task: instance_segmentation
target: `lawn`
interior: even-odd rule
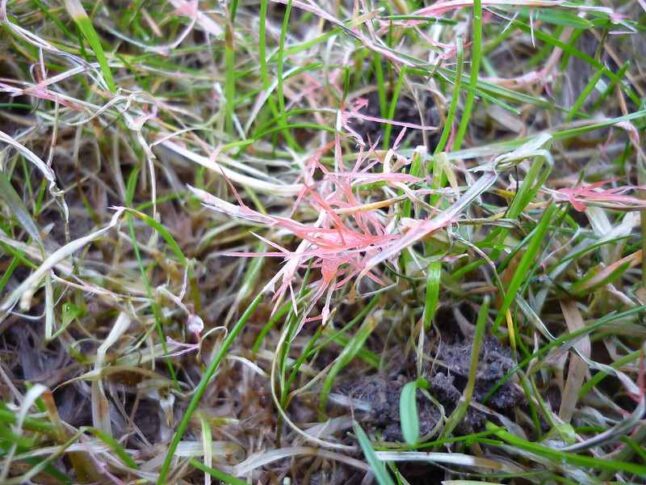
[[[643,0],[357,0],[149,1],[11,0],[0,5],[0,483],[315,484],[561,484],[646,483],[646,144],[646,5]]]

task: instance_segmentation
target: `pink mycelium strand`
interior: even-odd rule
[[[412,219],[393,224],[397,219],[396,204],[369,204],[375,200],[361,200],[364,194],[374,195],[378,191],[373,187],[356,187],[373,184],[391,186],[404,194],[403,200],[418,201],[411,186],[427,180],[394,170],[389,161],[404,136],[398,138],[384,160],[379,160],[374,146],[367,150],[362,145],[352,168],[347,168],[342,156],[341,135],[337,133],[333,142],[326,144],[305,162],[301,176],[303,188],[297,195],[288,216],[266,215],[252,209],[246,205],[232,184],[227,180],[237,202],[232,204],[196,188],[189,187],[206,207],[233,217],[292,234],[300,241],[296,249],[290,250],[262,236],[256,236],[275,250],[258,253],[230,251],[227,255],[245,257],[280,257],[285,264],[265,286],[264,290],[274,290],[274,310],[289,292],[296,310],[293,283],[299,269],[310,267],[319,270],[321,277],[312,284],[311,301],[303,315],[303,320],[312,321],[309,314],[317,301],[325,295],[321,317],[322,324],[328,319],[333,292],[352,282],[361,280],[364,276],[379,285],[386,284],[374,270],[379,264],[390,260],[395,264],[400,253],[430,234],[455,222],[465,208],[496,181],[495,173],[486,173],[447,209],[427,219]],[[321,163],[321,156],[330,149],[334,149],[334,169]],[[310,220],[299,221],[295,218],[300,214],[310,214]],[[395,170],[401,170],[407,163],[395,164]],[[342,117],[342,126],[347,129],[347,118]],[[317,214],[316,220],[311,220],[311,214]],[[317,172],[323,176],[316,177]]]
[[[584,212],[589,205],[598,205],[619,210],[634,210],[646,208],[646,201],[630,195],[626,195],[627,193],[642,188],[630,185],[615,187],[605,189],[602,187],[610,182],[608,181],[600,181],[590,184],[586,184],[571,188],[563,188],[553,192],[556,200],[567,201],[572,205],[574,209],[580,212]]]

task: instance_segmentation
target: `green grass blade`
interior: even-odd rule
[[[239,319],[230,330],[220,345],[215,355],[204,372],[187,407],[168,447],[165,459],[162,465],[158,479],[158,485],[165,485],[174,455],[178,445],[187,429],[193,414],[196,410],[204,394],[211,379],[214,375],[229,349],[248,321],[254,313],[256,309],[264,297],[263,293],[259,293],[249,305]]]
[[[597,85],[597,84],[605,72],[605,69],[599,69],[590,79],[578,97],[573,104],[570,110],[565,119],[566,122],[573,120],[577,115],[583,106],[585,102]]]
[[[386,119],[390,121],[394,119],[399,100],[399,97],[402,89],[406,74],[405,66],[403,66],[401,70],[396,84],[393,90],[387,112]],[[386,123],[383,130],[384,136],[382,143],[385,150],[391,149],[391,134],[393,125],[389,123]]]
[[[464,56],[462,37],[458,37],[456,40],[457,46],[457,65],[452,95],[447,115],[439,141],[434,151],[435,154],[442,152],[445,148],[454,125],[457,110],[460,96],[460,91],[463,74]]]
[[[137,464],[118,441],[111,436],[99,429],[93,428],[88,428],[89,432],[96,436],[99,440],[103,441],[122,462],[126,466],[135,470],[139,468]]]
[[[210,475],[218,480],[222,483],[233,485],[247,485],[246,481],[239,479],[222,471],[205,465],[196,459],[190,459],[190,464],[196,468]]]
[[[424,328],[429,329],[431,325],[438,307],[442,266],[442,261],[434,261],[429,264],[427,271],[426,280],[425,302],[424,307],[423,320]]]
[[[350,340],[334,363],[324,381],[320,393],[319,410],[321,417],[325,416],[325,411],[327,404],[329,394],[339,373],[352,361],[362,348],[367,339],[378,325],[378,320],[369,314],[366,318],[354,337]]]
[[[127,213],[131,214],[141,220],[150,227],[160,234],[182,266],[187,267],[188,261],[179,245],[168,229],[148,215],[133,209],[126,209]]]
[[[472,39],[471,56],[471,63],[469,83],[469,88],[462,112],[460,122],[453,145],[453,150],[456,151],[461,148],[466,132],[469,126],[473,106],[478,82],[480,66],[482,55],[482,4],[481,0],[474,0],[473,5]]]
[[[621,462],[606,458],[602,459],[562,451],[536,443],[529,442],[510,433],[501,428],[497,428],[495,434],[508,443],[520,449],[545,458],[556,461],[558,463],[566,463],[599,470],[623,473],[630,473],[640,477],[646,476],[646,465],[642,465],[634,463]],[[488,428],[493,429],[494,425],[489,425]]]
[[[353,422],[353,429],[358,440],[365,457],[379,485],[396,485],[389,474],[384,463],[376,455],[368,437],[365,432],[357,422]]]
[[[460,423],[466,414],[471,403],[476,383],[480,353],[485,334],[488,319],[489,305],[489,298],[485,297],[478,314],[471,352],[471,356],[468,379],[461,399],[458,405],[449,418],[442,432],[441,437],[448,437]]]
[[[233,0],[229,6],[230,12],[230,16],[225,28],[225,42],[224,46],[225,60],[225,87],[224,91],[225,95],[225,110],[226,126],[229,133],[234,134],[235,130],[234,121],[236,102],[236,75],[235,32],[234,28],[236,15],[238,4],[238,0]]]
[[[79,29],[82,35],[89,44],[93,51],[98,61],[108,88],[114,94],[117,89],[115,82],[99,37],[91,21],[79,0],[64,0],[65,6],[72,19]]]
[[[13,214],[24,229],[39,246],[43,247],[43,242],[36,225],[28,210],[21,199],[16,192],[4,172],[0,171],[0,200],[2,200]]]
[[[506,318],[506,314],[516,297],[517,292],[525,281],[531,266],[538,255],[552,220],[557,210],[557,206],[552,204],[545,211],[538,225],[537,225],[532,238],[529,242],[526,250],[508,286],[505,290],[505,296],[494,324],[494,329],[497,329],[501,322]]]

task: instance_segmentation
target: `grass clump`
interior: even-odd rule
[[[644,366],[646,162],[641,135],[646,124],[643,7],[640,2],[383,2],[237,1],[101,2],[24,0],[1,3],[0,158],[0,483],[521,483],[639,483],[646,475]]]

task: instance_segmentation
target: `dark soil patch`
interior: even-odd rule
[[[492,337],[488,337],[484,340],[480,353],[474,396],[474,400],[498,412],[506,413],[512,410],[519,402],[522,396],[512,383],[508,382],[499,387],[485,403],[484,399],[487,395],[515,364],[509,349],[501,345],[499,341]],[[471,356],[472,342],[469,338],[460,343],[440,345],[438,359],[429,371],[431,392],[442,404],[448,412],[454,411],[467,383]],[[460,430],[466,433],[482,429],[486,421],[486,416],[483,412],[470,408],[461,425]]]
[[[393,359],[392,368],[384,375],[357,378],[342,386],[341,393],[352,399],[359,418],[366,427],[384,441],[403,441],[399,412],[399,402],[401,391],[404,385],[415,378],[412,368],[414,364],[412,354],[410,359],[404,360]],[[428,394],[434,399],[430,399],[421,392],[417,393],[417,404],[420,426],[420,432],[422,436],[431,434],[441,418],[440,404],[446,417],[455,409],[460,400],[468,380],[472,346],[472,338],[463,338],[451,343],[438,343],[430,353],[434,357],[423,370],[422,375],[428,382]],[[500,386],[486,402],[485,397],[514,365],[510,350],[493,337],[486,337],[481,348],[473,400],[498,413],[508,414],[522,402],[522,395],[512,383],[508,382]],[[481,430],[489,417],[485,412],[470,407],[456,430],[456,434],[465,434]]]
[[[362,420],[364,424],[379,434],[384,441],[404,441],[401,432],[399,409],[399,398],[402,388],[407,381],[402,374],[396,376],[392,375],[386,378],[375,376],[360,384],[356,384],[351,391],[351,397],[363,403],[368,411]],[[429,402],[426,398],[418,397],[418,411],[420,423],[420,431],[422,435],[429,434],[440,418],[439,410]]]
[[[32,110],[31,99],[27,96],[23,95],[17,96],[5,91],[0,91],[0,130],[10,136],[14,136],[17,132],[29,128],[34,121],[30,120],[30,114]],[[4,62],[0,62],[0,75],[4,77],[11,77],[13,73],[13,69]]]
[[[428,126],[439,126],[439,116],[430,96],[425,97],[420,110],[413,98],[401,95],[394,114],[393,120],[397,122]],[[363,139],[367,144],[373,144],[378,140],[383,141],[385,135],[384,130],[386,125],[384,123],[360,119],[353,119],[351,126]],[[427,144],[424,143],[424,134],[422,130],[406,128],[407,132],[402,143],[413,147],[424,144],[430,152],[435,146],[439,138],[439,132],[426,130]],[[368,117],[381,118],[381,108],[378,93],[374,91],[364,97],[368,102],[367,106],[360,113]],[[399,126],[393,125],[388,142],[390,146],[396,141],[403,128]],[[388,102],[392,99],[388,96]]]

